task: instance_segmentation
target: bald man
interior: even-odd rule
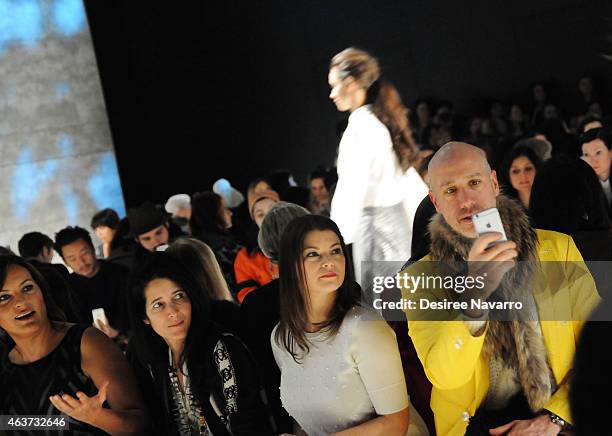
[[[438,435],[490,434],[497,435],[556,435],[572,425],[567,397],[568,382],[575,345],[582,323],[599,300],[594,283],[572,239],[567,235],[532,228],[526,215],[518,203],[501,195],[496,174],[490,167],[482,150],[467,143],[449,142],[437,152],[429,164],[430,198],[437,212],[430,225],[431,243],[429,254],[402,272],[413,276],[446,270],[440,265],[459,262],[466,269],[458,269],[467,277],[481,277],[484,287],[468,289],[455,285],[452,289],[404,288],[401,293],[404,299],[441,303],[443,320],[420,317],[419,312],[406,310],[409,332],[429,380],[433,384],[431,400]],[[492,207],[498,208],[508,240],[502,242],[499,232],[478,236],[471,219],[474,214]],[[512,319],[533,320],[501,322],[491,311],[481,308],[483,302],[507,299],[517,295],[526,307]],[[560,319],[551,317],[549,308],[559,303],[565,311]]]

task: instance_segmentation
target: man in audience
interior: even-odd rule
[[[29,232],[22,236],[18,243],[18,248],[20,256],[31,263],[36,267],[40,269],[41,266],[48,266],[54,269],[63,276],[67,278],[69,273],[66,267],[61,264],[53,264],[52,260],[54,256],[53,245],[53,240],[48,236],[40,232]]]
[[[18,243],[18,247],[20,255],[35,267],[43,276],[49,285],[54,301],[64,312],[68,321],[73,322],[79,321],[73,310],[73,302],[71,290],[67,282],[69,275],[69,271],[64,265],[57,263],[51,263],[54,255],[53,246],[53,240],[48,236],[39,232],[30,232],[23,235]]]
[[[137,208],[133,208],[128,211],[128,217],[130,228],[130,236],[134,238],[142,248],[150,252],[154,251],[159,247],[169,244],[173,238],[179,236],[180,230],[171,228],[170,215],[159,208],[150,202],[146,202]]]
[[[72,270],[68,280],[71,287],[74,304],[74,310],[80,322],[93,324],[111,338],[117,337],[120,332],[127,333],[127,322],[123,311],[126,288],[129,270],[123,266],[95,258],[95,249],[88,231],[82,228],[69,226],[56,233],[54,248]],[[99,319],[94,322],[91,310],[99,308],[103,309],[109,323]]]
[[[517,203],[501,195],[495,171],[491,170],[483,151],[467,143],[449,142],[436,153],[429,165],[430,197],[437,211],[430,226],[431,242],[429,255],[402,271],[413,277],[447,268],[451,261],[462,263],[467,278],[485,277],[483,288],[459,289],[457,285],[443,289],[420,286],[402,289],[403,299],[415,301],[466,303],[466,308],[459,307],[437,312],[435,320],[423,316],[424,312],[406,310],[409,332],[426,373],[433,386],[431,402],[438,435],[490,434],[535,435],[556,435],[571,424],[567,393],[575,344],[582,323],[599,300],[594,283],[572,239],[564,234],[533,229],[528,218]],[[474,214],[497,206],[508,240],[502,242],[500,233],[477,234],[471,218]],[[510,296],[525,301],[525,311],[500,312],[512,321],[503,320],[498,312],[480,309],[474,302],[498,301]]]

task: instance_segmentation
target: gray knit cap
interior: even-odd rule
[[[281,238],[283,232],[287,225],[295,218],[310,214],[308,210],[301,206],[291,203],[281,201],[274,204],[262,222],[258,236],[258,243],[260,248],[265,255],[273,261],[278,262],[278,258]]]

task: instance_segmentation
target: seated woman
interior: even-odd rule
[[[141,397],[131,369],[117,346],[102,333],[93,327],[62,322],[64,316],[52,300],[46,283],[38,271],[22,259],[15,256],[0,256],[0,327],[11,339],[11,345],[3,350],[0,366],[0,415],[56,415],[65,414],[69,416],[69,429],[76,434],[137,433],[145,431],[146,415]]]
[[[529,209],[532,186],[538,170],[541,166],[542,162],[533,149],[523,146],[512,149],[508,154],[502,164],[501,178],[505,189],[506,194],[520,201],[524,209]]]
[[[420,417],[410,405],[396,339],[392,330],[375,312],[359,305],[360,292],[345,256],[346,248],[337,225],[327,217],[307,215],[294,219],[284,230],[280,245],[280,321],[271,334],[271,343],[275,359],[281,371],[280,393],[283,406],[309,436],[330,435],[428,435],[427,430]]]
[[[128,294],[132,332],[131,345],[139,382],[146,396],[155,421],[155,428],[160,435],[271,435],[272,431],[261,395],[259,379],[247,349],[234,335],[222,333],[211,323],[208,298],[188,269],[168,253],[158,252],[150,255],[135,273]]]

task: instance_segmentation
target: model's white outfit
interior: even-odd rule
[[[364,105],[350,114],[348,125],[340,142],[337,166],[338,180],[331,206],[331,219],[336,222],[346,243],[353,243],[353,254],[357,281],[363,285],[368,282],[369,274],[367,269],[362,272],[361,261],[395,261],[404,262],[409,258],[412,234],[412,223],[416,209],[429,190],[413,167],[404,174],[394,151],[390,134],[386,126],[373,114],[371,105]]]

